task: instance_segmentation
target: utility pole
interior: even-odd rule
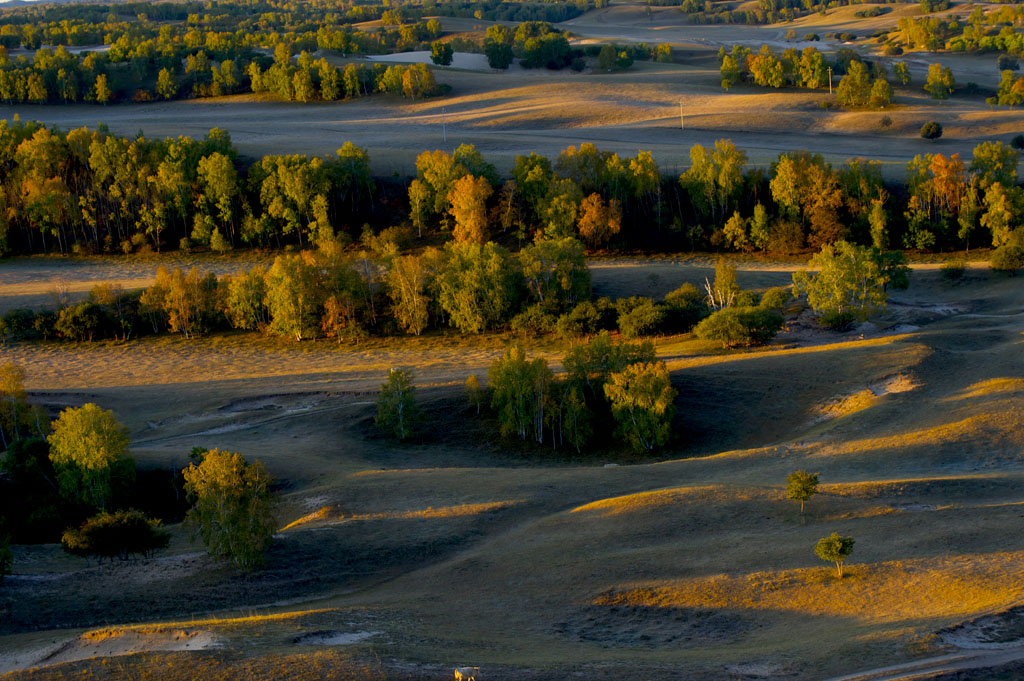
[[[832,95],[832,67],[828,67],[829,85],[829,94]]]
[[[684,128],[683,105],[683,103],[681,99],[679,104],[680,108],[680,129],[683,130]]]

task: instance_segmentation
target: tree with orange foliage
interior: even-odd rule
[[[583,199],[580,205],[580,215],[578,221],[579,232],[582,239],[591,247],[596,247],[607,243],[612,237],[620,232],[621,226],[621,209],[619,201],[612,199],[606,204],[598,193],[593,193]]]
[[[467,174],[455,182],[454,186],[447,196],[450,205],[449,212],[455,220],[454,235],[455,240],[461,243],[465,242],[483,244],[487,241],[487,219],[486,202],[493,190],[486,178]]]

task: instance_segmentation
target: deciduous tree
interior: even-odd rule
[[[104,510],[112,501],[117,487],[134,481],[135,469],[134,462],[128,453],[129,439],[128,429],[120,423],[112,411],[104,410],[92,402],[79,407],[65,409],[53,424],[53,431],[47,438],[50,444],[50,459],[55,469],[61,494],[71,502]]]

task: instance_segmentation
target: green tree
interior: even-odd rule
[[[929,65],[927,80],[924,89],[930,94],[933,99],[947,99],[955,88],[955,80],[950,67],[943,67],[938,63],[933,63]]]
[[[612,71],[615,67],[616,59],[616,51],[613,45],[609,44],[606,44],[602,46],[598,55],[598,66],[601,71],[608,72]]]
[[[883,108],[892,103],[893,95],[893,90],[890,84],[883,78],[877,78],[874,82],[871,88],[870,94],[868,102],[870,106],[878,108]]]
[[[839,104],[847,108],[852,108],[864,106],[868,103],[871,93],[871,84],[866,65],[859,61],[851,61],[848,67],[847,72],[840,81],[836,93]]]
[[[276,334],[293,337],[296,341],[316,336],[318,332],[320,311],[326,296],[321,270],[312,254],[304,253],[296,256],[278,256],[266,277],[266,302],[271,318],[269,329]]]
[[[448,66],[452,63],[454,52],[451,44],[439,40],[431,43],[431,53],[430,57],[432,62],[436,65]]]
[[[490,242],[483,245],[472,243],[448,243],[443,251],[443,263],[435,280],[438,302],[447,315],[449,323],[465,333],[478,333],[494,327],[509,317],[515,308],[518,301],[521,284],[521,275],[508,252],[496,244]]]
[[[892,66],[893,70],[893,75],[897,83],[897,84],[905,86],[910,84],[911,78],[907,65],[903,62],[894,62]]]
[[[151,556],[156,551],[167,547],[171,534],[161,528],[161,520],[147,517],[143,512],[132,509],[112,513],[102,512],[90,518],[79,527],[69,529],[62,535],[61,542],[64,550],[75,555],[88,556],[95,556],[101,564],[104,558],[119,558],[126,561],[133,555]]]
[[[514,60],[512,31],[508,27],[501,24],[495,24],[488,27],[485,34],[484,51],[490,67],[503,70],[508,68]]]
[[[413,384],[413,374],[411,370],[392,368],[386,381],[382,384],[377,403],[377,415],[374,422],[380,431],[399,440],[404,440],[411,436],[420,416],[415,399],[415,388]]]
[[[247,272],[225,278],[224,286],[226,290],[223,302],[225,315],[234,328],[253,330],[263,330],[271,320],[266,303],[266,269],[258,265]]]
[[[814,551],[816,556],[824,561],[834,563],[837,568],[837,575],[840,580],[843,576],[843,569],[845,561],[852,553],[853,547],[855,543],[853,537],[847,536],[842,536],[837,533],[833,532],[830,536],[820,539],[815,546]]]
[[[925,123],[920,130],[920,136],[925,139],[937,139],[942,136],[943,130],[942,125],[935,121],[931,121]]]
[[[717,310],[694,327],[694,335],[699,339],[721,341],[724,347],[743,345],[761,344],[769,341],[781,330],[784,320],[781,314],[776,310],[758,306],[736,306]]]
[[[25,372],[20,366],[11,362],[0,365],[0,447],[6,449],[21,438],[30,436],[33,424],[40,414],[30,406],[24,386]],[[38,424],[35,429],[41,435]]]
[[[520,250],[517,256],[528,292],[533,300],[547,312],[557,314],[589,298],[591,293],[591,275],[586,263],[582,242],[570,237],[560,239],[542,239]]]
[[[53,432],[46,438],[50,444],[50,459],[55,469],[61,494],[71,502],[104,510],[112,502],[117,486],[134,481],[135,470],[134,462],[128,453],[129,439],[128,429],[119,422],[112,411],[104,410],[92,402],[79,407],[65,409],[53,424]]]
[[[613,372],[604,386],[604,392],[610,403],[616,424],[615,433],[637,453],[650,451],[667,443],[671,434],[671,422],[675,409],[673,402],[678,392],[672,387],[667,368],[663,362],[639,362],[630,365],[620,372]]]
[[[431,283],[434,273],[430,271],[426,261],[434,259],[410,255],[394,258],[385,280],[389,296],[392,301],[392,313],[400,328],[406,332],[418,336],[428,326],[430,300],[427,294],[427,287]]]
[[[176,80],[173,73],[165,67],[159,71],[156,88],[157,94],[164,99],[168,100],[173,98],[177,93],[178,88]]]
[[[722,61],[720,69],[721,77],[721,85],[724,90],[728,90],[739,82],[741,78],[741,71],[735,59],[730,55],[724,55]]]
[[[872,312],[885,307],[887,300],[886,285],[890,276],[884,271],[882,254],[871,248],[861,247],[842,240],[832,245],[827,245],[811,259],[809,266],[814,272],[802,270],[793,274],[794,287],[797,293],[806,294],[808,303],[827,325],[843,327],[855,320],[866,320]]]
[[[544,435],[545,413],[552,376],[545,359],[539,358],[529,361],[521,347],[517,345],[508,349],[503,357],[495,360],[488,373],[488,381],[492,394],[492,406],[498,414],[501,431],[504,436],[516,435],[525,441],[532,438],[539,443],[543,442]]]
[[[800,502],[800,512],[803,513],[805,502],[818,493],[819,478],[817,473],[812,474],[802,470],[797,470],[787,476],[787,498],[793,500]]]
[[[191,528],[193,541],[199,535],[211,556],[224,559],[248,571],[261,565],[276,529],[273,513],[275,499],[270,487],[272,481],[261,461],[255,460],[249,464],[241,454],[213,449],[204,453],[200,464],[192,463],[184,470],[185,490],[193,504],[186,517],[186,522]]]
[[[472,374],[467,377],[465,384],[466,395],[470,405],[475,408],[477,414],[479,415],[484,401],[485,391],[480,385],[479,380],[475,374]]]

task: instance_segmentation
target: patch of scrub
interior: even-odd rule
[[[300,645],[348,645],[357,643],[373,637],[379,634],[379,632],[358,631],[354,632],[330,631],[321,631],[305,634],[294,639],[294,643]]]

